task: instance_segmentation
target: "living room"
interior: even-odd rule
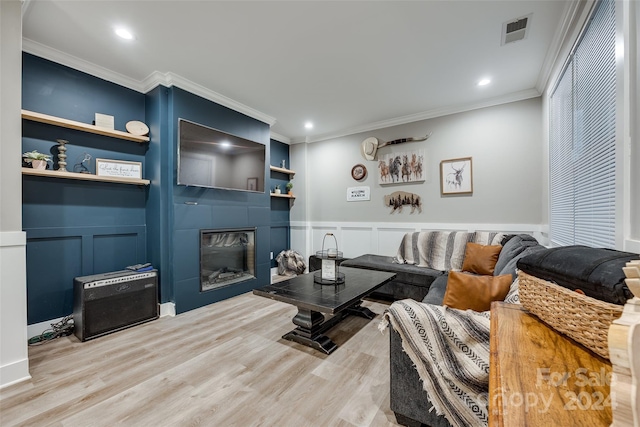
[[[106,139],[81,142],[74,130],[54,135],[47,126],[19,120],[2,108],[2,153],[5,160],[35,149],[49,150],[58,138],[68,138],[70,165],[85,151],[111,158],[144,163],[144,177],[152,182],[146,187],[54,183],[39,177],[21,176],[20,166],[3,164],[2,255],[2,388],[29,375],[26,339],[34,325],[45,325],[70,313],[72,277],[115,270],[131,264],[149,262],[160,271],[159,296],[164,311],[175,321],[196,310],[218,304],[231,311],[233,297],[268,284],[278,251],[292,247],[306,258],[322,248],[324,234],[333,233],[345,257],[353,258],[363,254],[396,255],[403,234],[423,230],[476,230],[530,234],[545,245],[550,245],[548,116],[550,96],[572,44],[576,41],[593,3],[577,1],[556,32],[562,36],[551,62],[544,64],[547,79],[544,86],[467,104],[464,108],[441,108],[408,120],[370,119],[380,127],[332,133],[315,139],[275,134],[269,116],[212,101],[196,84],[186,88],[176,75],[171,86],[161,84],[141,93],[87,72],[81,63],[59,61],[22,42],[23,34],[6,22],[21,15],[20,2],[2,2],[2,76],[3,102],[13,99],[12,110],[24,109],[90,123],[95,113],[108,106],[121,130],[129,119],[145,122],[149,128],[149,145],[110,143]],[[265,194],[243,194],[175,185],[177,122],[179,117],[261,143],[266,147],[266,164],[273,166],[284,164],[296,174],[285,178],[266,169],[262,177]],[[619,87],[618,129],[621,136],[618,143],[615,248],[640,253],[640,188],[633,164],[637,164],[636,107],[635,83],[637,79],[635,29],[638,10],[633,2],[620,4],[625,45],[620,81],[631,82]],[[255,227],[257,251],[255,280],[233,289],[202,293],[199,284],[198,247],[193,244],[202,229],[224,228]],[[427,136],[428,140],[378,148],[379,158],[396,151],[423,150],[425,165],[422,179],[415,183],[388,185],[381,183],[378,161],[363,157],[363,140],[375,136],[380,142]],[[442,195],[441,160],[472,158],[473,193],[464,195]],[[347,346],[365,343],[372,325],[355,321],[338,330],[336,340]],[[397,190],[414,193],[423,200],[419,210],[394,210],[382,200]],[[292,180],[294,199],[269,197],[273,184]],[[292,323],[289,311],[259,304],[260,309],[272,313],[285,329]],[[368,201],[349,201],[344,193],[354,187],[367,187]],[[368,172],[359,180],[350,172],[359,164]],[[280,332],[266,328],[260,329],[261,339]],[[376,313],[384,311],[384,303],[372,302]],[[6,140],[23,140],[22,145],[9,147]],[[383,369],[382,362],[376,359],[375,369]],[[386,351],[384,339],[377,351]],[[22,181],[21,189],[9,184]],[[353,425],[358,422],[343,414]],[[350,329],[363,329],[355,335]]]

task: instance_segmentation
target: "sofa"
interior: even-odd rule
[[[343,261],[341,266],[391,272],[396,273],[396,278],[376,291],[376,295],[394,300],[399,300],[409,298],[421,302],[429,293],[430,297],[426,302],[434,304],[441,304],[448,277],[448,271],[452,270],[461,271],[467,242],[485,245],[496,245],[505,243],[513,237],[518,237],[500,256],[496,265],[496,276],[504,270],[515,275],[515,261],[509,264],[509,269],[503,268],[526,249],[534,247],[541,247],[535,238],[526,234],[510,235],[494,232],[436,231],[422,231],[424,232],[407,233],[403,238],[396,257],[368,254]],[[528,254],[537,249],[529,249]]]
[[[461,270],[464,262],[466,244],[470,242],[482,245],[502,245],[493,270],[493,276],[510,274],[512,282],[516,277],[516,263],[521,258],[545,249],[534,237],[526,234],[508,235],[501,233],[473,232],[454,231],[448,232],[435,231],[431,232],[407,233],[403,238],[398,253],[394,258],[368,254],[342,262],[343,266],[395,272],[397,276],[395,280],[381,288],[383,295],[397,300],[410,299],[434,305],[442,305],[444,299],[450,272]],[[401,335],[392,327],[390,333],[390,405],[395,414],[398,423],[408,426],[419,426],[423,425],[438,427],[451,425],[444,416],[436,414],[414,363],[403,349]]]

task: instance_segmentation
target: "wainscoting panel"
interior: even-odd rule
[[[345,257],[350,258],[367,253],[367,251],[376,246],[372,241],[373,235],[372,230],[368,228],[342,227],[341,230],[341,237],[338,241],[339,246],[343,252]]]
[[[347,259],[366,254],[374,254],[390,256],[395,256],[403,236],[409,232],[436,230],[492,231],[517,234],[524,233],[533,235],[544,245],[548,244],[547,225],[529,224],[476,224],[442,223],[357,223],[350,222],[340,223],[309,222],[294,221],[291,224],[291,237],[292,247],[302,253],[306,259],[322,248],[322,241],[326,233],[332,233],[336,236],[339,248]],[[333,239],[330,240],[333,247]]]
[[[40,322],[70,314],[73,310],[73,278],[82,275],[82,236],[72,237],[34,238],[27,238],[27,316],[28,324]]]
[[[336,247],[334,241],[329,235],[326,240],[324,238],[327,233],[331,233],[334,234],[338,242],[338,249],[342,251],[340,244],[344,242],[341,232],[337,227],[323,225],[321,226],[311,226],[311,237],[310,248],[311,250],[306,257],[308,260],[308,257],[323,249],[323,239],[325,243],[325,250]]]
[[[146,226],[141,226],[109,227],[60,227],[27,229],[27,309],[28,325],[63,317],[73,312],[73,281],[75,277],[121,270],[130,265],[146,261]]]
[[[105,272],[121,270],[129,265],[135,264],[139,254],[145,252],[144,248],[146,246],[144,233],[131,233],[129,234],[99,235],[94,237],[93,248],[93,267],[94,271]],[[141,262],[147,261],[142,258]]]

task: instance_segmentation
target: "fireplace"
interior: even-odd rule
[[[200,230],[200,263],[201,291],[206,291],[223,287],[255,278],[255,240],[256,228],[244,229]]]

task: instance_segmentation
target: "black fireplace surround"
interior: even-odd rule
[[[245,229],[224,229],[200,230],[200,265],[201,291],[207,291],[246,281],[255,278],[256,271],[255,248],[256,228],[247,228]]]

